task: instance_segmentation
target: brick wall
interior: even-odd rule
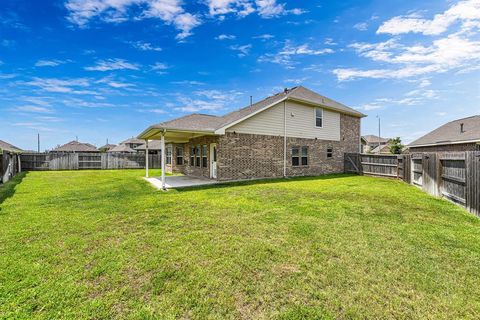
[[[167,166],[167,170],[177,172],[196,177],[210,178],[210,143],[217,143],[217,180],[231,180],[282,177],[284,160],[284,137],[263,135],[230,133],[220,136],[207,136],[191,139],[188,144],[172,145],[172,166]],[[360,134],[360,119],[346,115],[341,115],[340,122],[341,135],[339,141],[332,141],[287,137],[287,176],[310,176],[343,172],[344,153],[352,153],[359,152]],[[207,145],[207,167],[190,166],[190,160],[191,146]],[[292,147],[304,147],[308,147],[308,165],[295,167],[291,165]],[[184,165],[179,167],[176,163],[176,146],[182,146],[184,150]],[[327,158],[327,148],[333,148],[333,158]]]
[[[218,148],[218,180],[227,180],[282,177],[284,157],[283,151],[284,141],[284,136],[274,136],[229,133],[219,137]],[[287,138],[287,176],[303,176],[320,175],[330,173],[343,173],[343,165],[344,153],[350,153],[359,152],[360,134],[360,119],[346,115],[341,115],[341,136],[340,141],[333,141],[297,138]],[[292,147],[300,147],[304,146],[308,147],[308,165],[295,167],[291,165]],[[333,158],[327,158],[327,148],[333,148]]]
[[[204,137],[195,138],[190,140],[189,143],[184,144],[184,161],[185,165],[181,168],[180,167],[178,171],[191,176],[197,177],[201,177],[210,178],[210,143],[218,143],[219,136],[202,136]],[[201,149],[205,144],[207,147],[207,167],[203,167],[201,162],[200,167],[190,165],[190,157],[191,147],[195,146],[200,145]],[[202,159],[199,160],[202,162]]]

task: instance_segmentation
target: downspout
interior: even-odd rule
[[[165,149],[165,131],[163,131],[161,135],[161,181],[162,189],[165,190],[166,190],[165,176],[165,156],[166,158]]]
[[[284,100],[284,154],[283,173],[283,177],[286,178],[287,176],[287,119],[286,104],[286,100]]]
[[[146,155],[146,178],[150,177],[149,176],[149,156],[148,143],[148,139],[145,139],[145,143],[146,149],[145,151]]]

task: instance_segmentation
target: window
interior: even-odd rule
[[[184,153],[183,147],[176,147],[176,165],[183,165],[183,151]]]
[[[198,167],[200,167],[200,145],[197,145],[195,151],[195,165]]]
[[[190,149],[190,166],[194,166],[195,164],[195,148],[193,145]]]
[[[315,126],[320,128],[323,127],[323,109],[321,108],[315,108]]]
[[[166,150],[166,164],[171,165],[172,163],[172,147],[167,147]]]
[[[301,150],[301,165],[304,166],[308,165],[308,147],[302,147]]]
[[[207,145],[203,145],[202,148],[202,167],[207,168],[208,164],[207,159]]]
[[[308,147],[304,146],[302,147],[293,147],[292,150],[292,166],[307,166],[308,164]]]
[[[292,166],[299,166],[299,149],[298,147],[294,147],[293,149],[292,147]]]
[[[327,158],[332,158],[333,156],[333,148],[327,148]]]

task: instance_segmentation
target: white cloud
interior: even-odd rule
[[[135,86],[133,84],[115,80],[111,77],[105,77],[101,79],[95,82],[105,84],[113,88],[119,89],[122,88],[126,88]]]
[[[243,17],[256,12],[263,18],[267,19],[289,14],[300,15],[306,12],[305,10],[298,8],[287,10],[284,3],[279,3],[275,0],[206,0],[206,3],[209,9],[209,14],[212,16],[223,16],[229,14],[234,14]]]
[[[63,93],[88,94],[97,94],[94,92],[88,91],[83,89],[79,90],[79,88],[87,87],[90,85],[88,80],[84,78],[70,79],[43,78],[35,77],[32,81],[26,82],[24,83],[27,85],[38,87],[48,92]]]
[[[447,113],[445,112],[436,112],[434,113],[438,116],[442,116],[442,117],[447,115]]]
[[[15,110],[20,111],[26,112],[41,113],[52,113],[53,111],[52,109],[40,106],[30,105],[27,105],[23,106],[19,106],[15,108]]]
[[[335,42],[334,39],[330,38],[325,38],[324,44],[326,45],[335,46],[339,44]]]
[[[334,53],[334,50],[330,48],[314,49],[310,48],[308,44],[305,44],[297,46],[292,45],[288,40],[284,47],[278,53],[274,54],[265,54],[259,58],[259,62],[269,62],[278,64],[282,65],[287,68],[292,69],[295,63],[291,57],[298,56],[318,56],[323,55],[330,54]]]
[[[368,23],[364,22],[360,23],[358,23],[353,26],[353,28],[358,30],[361,31],[366,31],[368,28]]]
[[[211,16],[220,15],[224,15],[232,13],[236,14],[240,16],[245,16],[250,14],[255,11],[252,4],[249,0],[207,0],[206,2],[209,9],[209,13]]]
[[[133,47],[139,50],[144,51],[158,51],[156,52],[162,51],[162,48],[154,46],[153,44],[146,42],[141,41],[138,41],[134,42],[129,42],[132,46]]]
[[[193,80],[184,80],[180,81],[173,81],[172,84],[183,85],[190,85],[192,86],[205,85],[205,83],[199,81]]]
[[[200,90],[193,92],[194,96],[193,97],[179,96],[178,99],[180,106],[174,108],[177,110],[183,112],[215,111],[222,110],[227,106],[232,104],[242,93],[238,91],[232,90],[227,91],[211,90]]]
[[[88,71],[100,71],[105,72],[103,71],[122,70],[137,70],[139,69],[139,65],[131,63],[128,62],[122,59],[109,59],[105,60],[99,60],[95,66],[85,67],[84,69]]]
[[[237,36],[233,35],[222,34],[214,38],[217,40],[232,40],[237,38],[235,37]]]
[[[239,52],[236,54],[240,57],[244,57],[248,55],[249,54],[252,47],[251,43],[246,45],[233,45],[229,47],[230,49]]]
[[[79,27],[86,27],[92,19],[97,18],[105,22],[116,23],[120,23],[131,19],[135,20],[149,18],[157,18],[163,21],[165,24],[172,25],[181,32],[177,36],[178,39],[183,39],[191,34],[191,30],[201,23],[198,17],[187,12],[183,8],[180,0],[68,0],[65,5],[66,9],[69,11],[68,20]]]
[[[276,0],[256,0],[255,3],[256,1],[257,8],[259,15],[265,18],[269,18],[274,17],[285,14],[285,4],[280,4],[276,3]]]
[[[450,26],[457,22],[461,22],[463,30],[468,30],[480,27],[480,0],[465,0],[452,5],[449,9],[442,13],[434,16],[432,20],[422,18],[417,15],[397,16],[383,23],[376,32],[380,34],[385,33],[395,35],[406,33],[421,33],[425,35],[438,35],[447,31]]]
[[[54,59],[50,60],[38,60],[35,64],[36,67],[53,67],[70,62],[70,60],[63,60]]]
[[[457,34],[455,34],[435,40],[431,45],[427,46],[420,45],[410,46],[399,44],[396,39],[392,39],[385,42],[373,44],[357,43],[351,45],[357,52],[361,56],[369,58],[375,61],[386,62],[397,66],[391,69],[383,69],[359,70],[355,68],[335,69],[334,73],[340,81],[349,80],[357,78],[384,78],[396,79],[407,78],[435,73],[440,73],[449,71],[455,69],[460,69],[469,68],[472,64],[480,62],[480,41],[469,40]]]
[[[255,39],[260,39],[264,41],[269,40],[275,37],[274,35],[270,34],[264,34],[256,36],[252,37]]]
[[[167,64],[159,62],[156,62],[155,64],[151,66],[152,70],[156,71],[163,72],[171,67],[167,65]]]
[[[309,78],[310,77],[303,77],[301,78],[292,78],[286,79],[282,82],[287,83],[292,83],[296,85],[299,85],[306,82]]]

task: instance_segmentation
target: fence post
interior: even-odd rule
[[[480,152],[475,152],[466,152],[465,162],[466,172],[466,194],[465,192],[466,200],[466,206],[467,210],[476,215],[480,217]]]

